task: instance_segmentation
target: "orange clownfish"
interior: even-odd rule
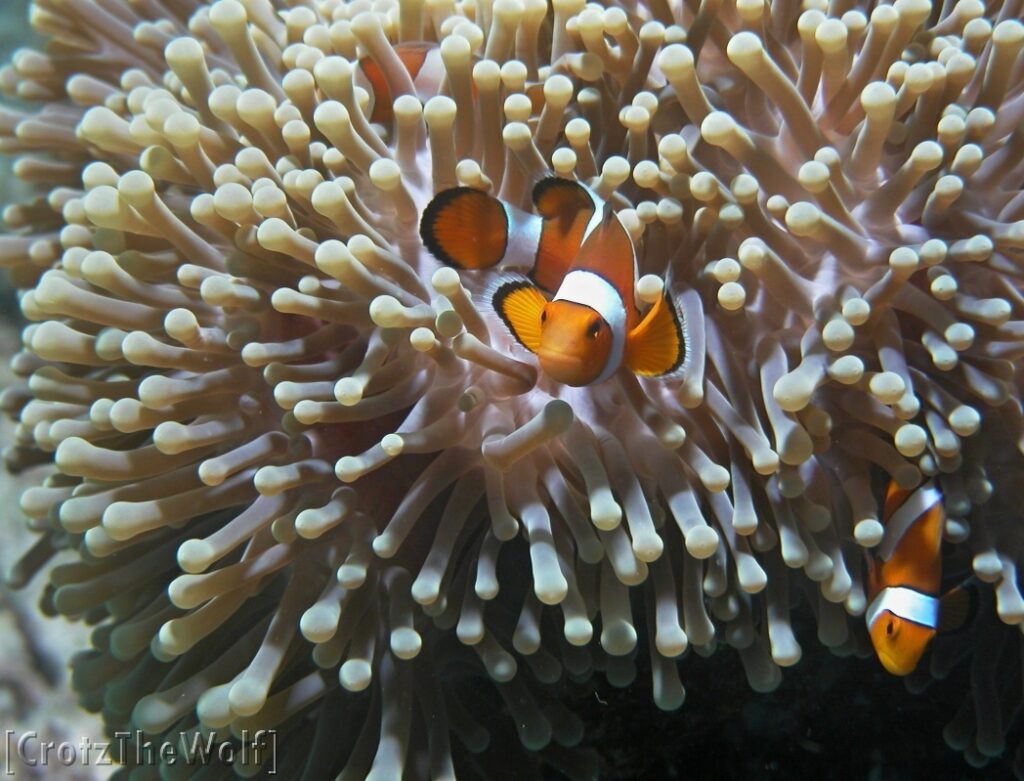
[[[447,75],[438,44],[424,41],[407,41],[394,45],[393,49],[412,81],[416,97],[424,103],[435,95],[441,94]],[[393,119],[393,99],[388,82],[378,62],[368,55],[359,59],[358,85],[367,91],[374,100],[369,118],[371,122],[388,123]],[[531,81],[523,85],[523,91],[530,100],[533,116],[539,116],[545,106],[544,81]],[[473,97],[478,93],[474,82],[471,87]],[[474,64],[482,59],[474,53],[472,60]]]
[[[869,604],[865,614],[866,624],[877,655],[885,669],[895,675],[905,676],[912,672],[939,630],[953,630],[963,624],[971,607],[971,595],[964,586],[955,587],[940,599],[942,573],[941,546],[945,515],[941,493],[932,480],[912,491],[902,489],[892,480],[887,488],[883,513],[885,536],[873,553],[869,574]]]
[[[438,93],[444,80],[446,73],[438,45],[430,42],[402,42],[392,48],[412,80],[418,98],[423,102]],[[393,119],[393,100],[387,80],[379,64],[368,55],[358,60],[361,73],[360,84],[375,98],[369,118],[371,122],[386,123]]]
[[[536,214],[528,214],[473,188],[454,188],[438,194],[424,212],[419,229],[425,245],[440,261],[459,269],[474,270],[495,267],[528,269],[527,276],[503,274],[491,288],[490,303],[518,342],[537,355],[542,371],[557,382],[578,387],[605,381],[624,365],[640,376],[659,376],[678,370],[686,354],[679,313],[665,292],[642,317],[635,299],[637,268],[632,240],[613,210],[588,188],[575,181],[551,177],[539,180],[532,193]]]

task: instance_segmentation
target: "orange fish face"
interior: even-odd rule
[[[936,636],[936,631],[910,621],[906,621],[887,610],[881,613],[870,628],[869,633],[878,658],[887,671],[893,675],[904,676],[910,674],[916,667],[932,639]]]
[[[542,313],[540,342],[537,353],[542,371],[557,382],[576,387],[585,386],[598,378],[608,361],[612,346],[612,334],[610,326],[595,310],[587,306],[564,300],[547,302]]]

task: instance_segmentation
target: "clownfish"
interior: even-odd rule
[[[412,81],[416,96],[423,103],[436,95],[441,94],[447,75],[439,47],[436,43],[421,41],[407,41],[395,45],[393,49]],[[369,118],[371,122],[386,124],[393,120],[393,97],[380,65],[371,56],[364,56],[359,61],[358,83],[374,98]],[[525,93],[530,100],[533,114],[539,116],[545,104],[542,82],[529,82],[524,87]],[[474,64],[483,58],[475,54],[471,60]],[[475,82],[471,87],[474,99],[477,93]]]
[[[463,271],[496,267],[527,269],[526,276],[503,273],[489,291],[490,303],[518,343],[537,355],[542,372],[559,383],[577,387],[603,382],[624,365],[640,377],[670,374],[682,366],[685,354],[680,315],[666,291],[642,317],[634,296],[638,273],[632,240],[613,210],[588,187],[570,180],[547,176],[537,183],[532,194],[536,214],[525,213],[479,190],[461,187],[440,192],[424,211],[419,230],[425,246],[440,261]]]
[[[945,516],[941,493],[932,480],[912,491],[902,489],[892,480],[887,488],[883,513],[884,537],[873,553],[869,570],[868,607],[865,614],[867,628],[878,658],[888,672],[904,677],[913,671],[938,631],[952,631],[963,625],[971,609],[972,595],[965,584],[954,588],[940,598],[942,574],[941,547]]]
[[[417,96],[422,102],[439,93],[446,74],[439,47],[436,43],[424,42],[403,42],[394,46],[394,51],[412,80]],[[377,123],[389,123],[393,118],[393,101],[387,81],[378,63],[369,56],[364,56],[359,61],[360,77],[361,84],[374,99],[369,121]]]

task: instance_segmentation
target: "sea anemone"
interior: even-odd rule
[[[40,539],[11,576],[22,583],[51,561],[45,608],[96,623],[93,648],[74,663],[84,704],[145,731],[281,728],[310,779],[345,768],[342,778],[452,777],[448,725],[471,747],[481,743],[457,696],[440,691],[443,670],[493,679],[529,748],[579,740],[570,714],[536,705],[528,681],[586,676],[599,656],[610,677],[625,677],[636,649],[650,653],[654,702],[668,710],[683,702],[678,656],[737,648],[752,688],[769,691],[802,655],[790,622],[794,595],[802,594],[816,617],[820,642],[845,653],[864,647],[865,555],[882,537],[876,486],[882,475],[909,489],[934,476],[944,492],[947,538],[994,590],[997,617],[1010,626],[1024,621],[1017,571],[1024,541],[1014,513],[978,509],[1020,479],[1024,429],[1017,358],[1024,353],[1023,30],[1019,2],[898,0],[890,6],[844,2],[632,2],[606,8],[573,0],[496,0],[492,3],[234,0],[35,0],[31,23],[50,40],[44,51],[19,51],[0,77],[7,94],[44,104],[39,113],[3,110],[0,131],[20,177],[49,191],[3,213],[13,234],[0,239],[0,262],[21,289],[25,350],[13,359],[24,385],[4,391],[3,407],[20,421],[7,466],[46,470],[20,505]],[[532,183],[547,174],[582,180],[613,205],[637,247],[642,305],[667,292],[681,309],[685,362],[673,375],[645,378],[621,371],[604,383],[574,389],[554,383],[512,339],[484,296],[493,274],[445,268],[420,243],[418,218],[435,193],[461,184],[528,209]],[[435,41],[411,72],[395,45]],[[341,711],[349,721],[339,740],[327,728]],[[995,753],[979,731],[978,753]]]

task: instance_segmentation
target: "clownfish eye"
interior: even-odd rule
[[[596,339],[600,331],[600,320],[596,320],[587,328],[587,336],[591,339]]]

